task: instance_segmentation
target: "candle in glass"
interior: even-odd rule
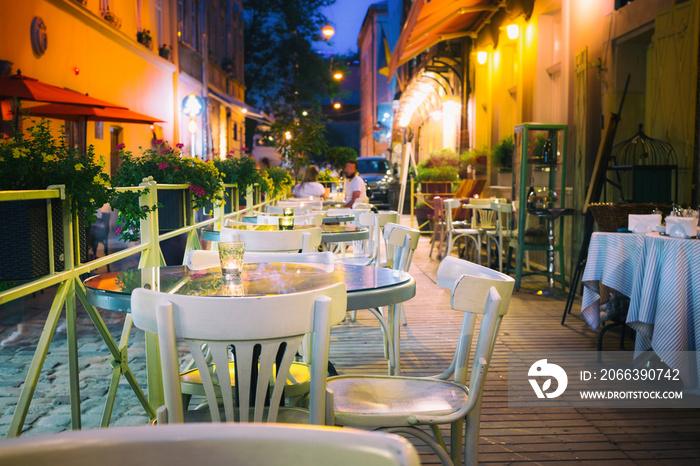
[[[280,217],[279,220],[279,229],[282,230],[292,230],[294,227],[294,218],[292,217]]]
[[[283,214],[286,217],[290,217],[294,215],[294,211],[293,208],[289,207],[285,208],[284,207]]]
[[[226,279],[230,279],[240,277],[243,265],[244,247],[246,243],[238,241],[236,242],[219,242],[218,247],[222,274]]]

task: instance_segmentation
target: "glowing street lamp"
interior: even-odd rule
[[[188,125],[188,131],[190,132],[191,136],[191,157],[195,158],[195,135],[198,129],[198,125],[196,120],[194,118],[190,118]]]
[[[516,24],[511,24],[506,27],[506,29],[507,35],[509,39],[514,40],[518,38],[519,36],[519,26]]]
[[[341,104],[338,102],[337,102],[333,104],[334,109],[339,110],[341,108]]]
[[[486,51],[479,51],[477,54],[477,62],[482,65],[486,63],[487,59],[488,56]]]
[[[329,24],[327,23],[322,27],[321,32],[324,39],[324,40],[328,40],[334,36],[335,32],[334,28]]]
[[[338,71],[337,71],[333,74],[333,78],[336,80],[340,80],[344,77],[342,72]]]

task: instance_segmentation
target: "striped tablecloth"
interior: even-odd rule
[[[681,355],[668,352],[697,351],[700,347],[700,240],[670,238],[654,233],[643,235],[624,233],[595,233],[591,240],[586,269],[583,276],[584,292],[582,307],[582,316],[593,329],[599,328],[598,280],[610,288],[614,288],[631,299],[626,323],[637,332],[635,347],[637,357],[650,349],[662,357],[670,367],[679,369],[686,384],[698,387],[698,358],[691,355]]]

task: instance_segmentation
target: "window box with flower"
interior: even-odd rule
[[[152,37],[150,31],[151,30],[142,30],[137,32],[137,41],[146,47],[146,48],[151,49],[152,47]]]
[[[80,256],[82,261],[87,261],[87,226],[95,220],[97,210],[111,201],[112,195],[108,175],[102,171],[103,164],[95,154],[92,146],[88,147],[85,156],[80,156],[78,149],[68,146],[62,130],[58,138],[53,137],[47,121],[42,119],[28,128],[26,135],[18,131],[13,138],[2,137],[0,141],[0,191],[43,190],[52,185],[64,185],[66,193],[70,199],[70,207],[74,217],[79,219]],[[0,223],[0,280],[15,279],[32,279],[49,273],[47,214],[46,199],[34,200],[16,200],[0,202],[0,216],[4,221]],[[62,202],[54,198],[51,202],[52,214],[55,270],[61,270],[64,262],[63,251]]]
[[[157,139],[152,142],[153,149],[142,149],[142,156],[136,157],[121,145],[118,149],[122,162],[112,182],[117,186],[138,186],[144,178],[151,177],[159,184],[172,185],[186,185],[181,189],[158,189],[158,215],[160,231],[168,231],[183,227],[188,219],[192,210],[205,207],[208,202],[218,202],[222,201],[222,178],[213,163],[203,161],[197,158],[186,157],[181,154],[182,144],[176,144],[175,148],[170,147],[167,142]],[[123,197],[121,192],[116,202],[116,208],[119,212],[119,232],[123,240],[134,241],[139,239],[140,220],[147,217],[148,210],[157,206],[144,209],[138,206],[138,196]]]

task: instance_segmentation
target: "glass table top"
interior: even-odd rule
[[[203,296],[253,296],[276,295],[315,290],[340,282],[345,283],[348,293],[376,290],[407,284],[414,280],[409,273],[375,267],[344,265],[324,265],[273,263],[244,264],[240,280],[228,280],[224,279],[219,268],[200,270],[191,270],[185,266],[169,266],[153,268],[134,269],[97,275],[86,280],[84,285],[92,292],[129,296],[134,289],[141,287],[177,294]],[[332,267],[332,271],[327,270],[326,267]]]

